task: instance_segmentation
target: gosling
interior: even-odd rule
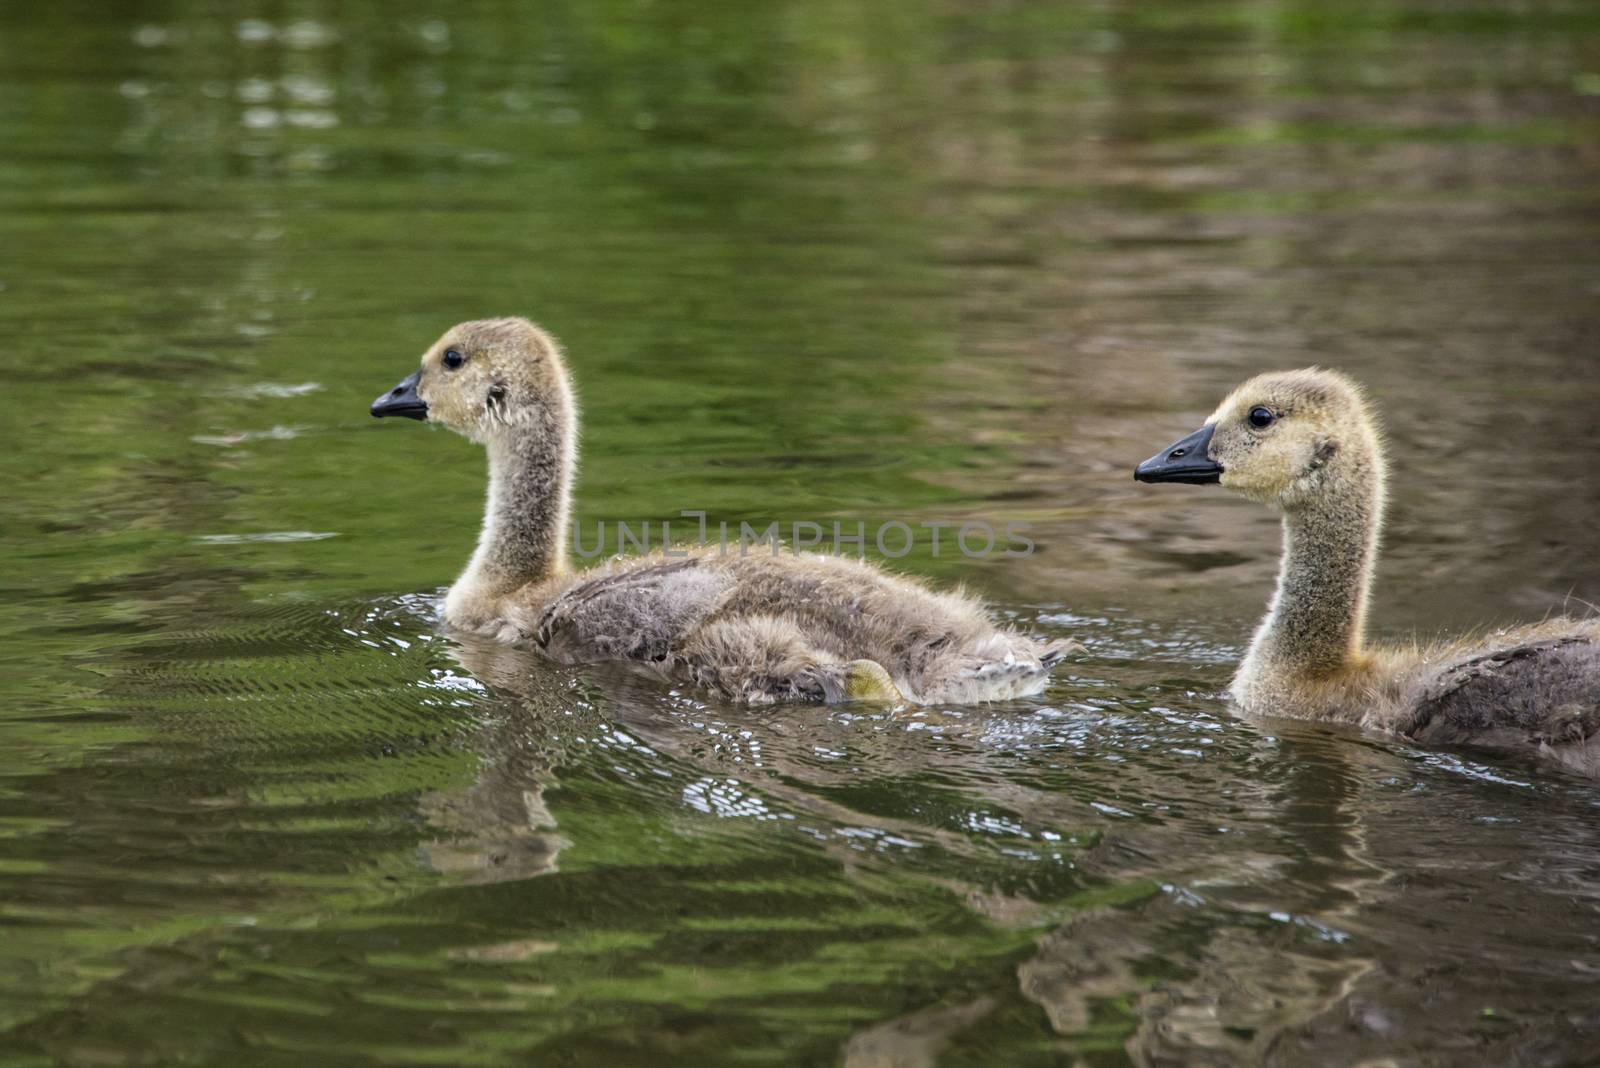
[[[1385,498],[1386,465],[1380,432],[1359,386],[1342,374],[1316,368],[1257,376],[1231,393],[1201,428],[1137,466],[1134,478],[1145,483],[1218,483],[1281,512],[1284,546],[1276,592],[1231,685],[1231,699],[1246,712],[1340,722],[1399,735],[1420,744],[1536,751],[1582,773],[1600,776],[1600,745],[1586,746],[1600,728],[1600,620],[1558,618],[1477,637],[1413,648],[1368,648],[1365,639],[1366,617]]]
[[[980,603],[959,592],[937,592],[854,559],[810,554],[720,552],[717,547],[623,558],[583,571],[571,570],[565,548],[579,417],[561,348],[548,333],[524,318],[464,322],[448,330],[422,357],[420,368],[372,403],[373,417],[400,416],[440,424],[485,447],[490,461],[487,506],[476,550],[445,599],[443,614],[449,626],[506,642],[528,643],[559,664],[621,660],[738,702],[970,703],[1036,694],[1073,642],[1042,643],[992,622]]]

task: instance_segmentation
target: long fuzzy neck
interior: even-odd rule
[[[484,524],[475,553],[447,597],[446,614],[460,621],[498,614],[493,603],[521,589],[567,571],[566,535],[575,453],[575,408],[565,391],[524,412],[516,422],[499,427],[488,437],[489,481]]]
[[[1334,490],[1284,514],[1284,545],[1277,590],[1236,678],[1236,686],[1253,683],[1269,675],[1280,681],[1299,682],[1327,678],[1360,661],[1363,652],[1367,609],[1381,525],[1384,486],[1382,461],[1374,442],[1370,453],[1344,457],[1337,473],[1329,472]]]

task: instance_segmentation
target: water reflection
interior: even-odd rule
[[[1122,1003],[1133,1030],[1123,1047],[1140,1062],[1237,1063],[1286,1056],[1304,1032],[1343,1017],[1386,981],[1362,917],[1409,892],[1408,908],[1427,908],[1393,866],[1410,830],[1370,817],[1372,788],[1395,788],[1404,755],[1307,730],[1290,739],[1251,738],[1246,727],[1198,711],[1124,723],[1126,759],[1096,769],[1119,745],[1081,736],[1107,725],[1103,715],[1068,728],[1052,706],[972,714],[950,709],[877,717],[817,709],[785,709],[782,715],[712,711],[691,703],[668,706],[599,672],[581,706],[612,708],[620,723],[573,721],[571,699],[509,719],[524,741],[532,724],[553,722],[571,745],[556,763],[582,762],[584,750],[642,756],[649,774],[614,769],[635,782],[633,797],[659,792],[666,806],[739,824],[747,836],[803,834],[821,846],[850,878],[869,886],[886,871],[926,879],[997,928],[1022,932],[1014,983],[970,1002],[932,1004],[862,1029],[844,1046],[845,1063],[930,1063],[955,1037],[995,1012],[999,990],[1037,1003],[1066,1050],[1107,1027],[1103,1004]],[[553,673],[513,651],[468,644],[460,656],[473,675],[538,701],[527,682]],[[1196,726],[1237,778],[1209,776],[1200,788],[1226,797],[1226,822],[1167,755],[1191,754]],[[1390,1030],[1369,1019],[1349,1043],[1352,1056]],[[1194,852],[1194,836],[1229,836],[1224,859]],[[496,732],[484,748],[498,762],[526,746]],[[528,781],[501,778],[497,767],[492,779],[514,799],[536,796]],[[1047,869],[997,876],[996,861]],[[1475,821],[1465,821],[1475,849],[1485,845]],[[874,769],[870,791],[859,780],[864,764]],[[1031,782],[1069,773],[1073,784]],[[1326,1054],[1334,1038],[1323,1034],[1315,1047]],[[542,766],[537,788],[558,772]]]

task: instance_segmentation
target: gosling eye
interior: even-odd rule
[[[448,369],[453,370],[460,368],[465,363],[465,356],[459,351],[452,348],[445,351],[442,360],[443,365]]]
[[[1258,429],[1264,429],[1272,424],[1278,418],[1269,408],[1258,406],[1249,411],[1248,420],[1251,426]]]

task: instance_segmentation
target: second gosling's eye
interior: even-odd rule
[[[1248,413],[1248,420],[1251,426],[1258,429],[1263,429],[1271,425],[1277,418],[1274,412],[1265,407],[1257,406]]]
[[[442,358],[443,365],[447,368],[452,370],[460,368],[465,363],[465,357],[461,352],[455,349],[447,349]]]

